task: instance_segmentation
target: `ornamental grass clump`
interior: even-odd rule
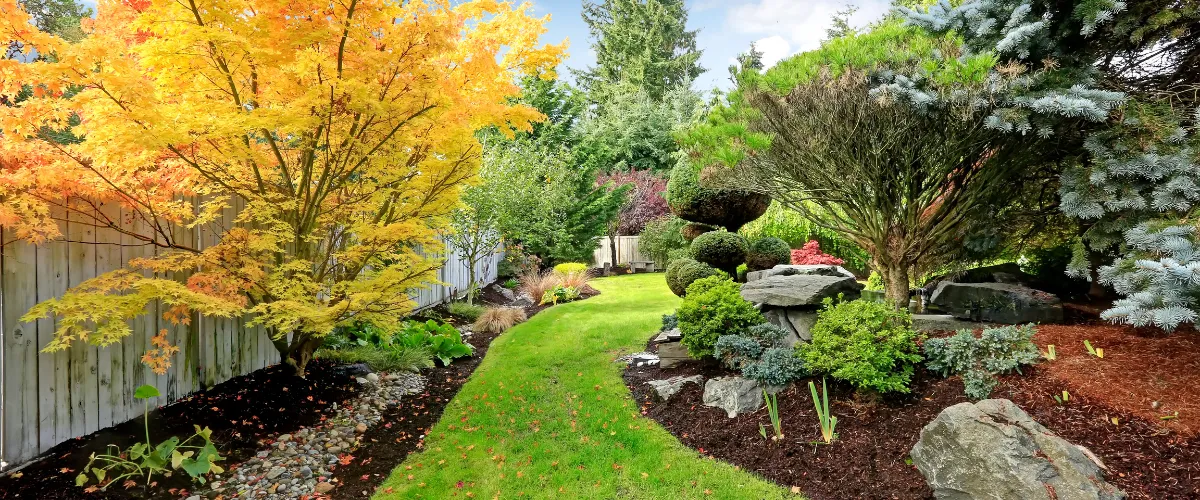
[[[475,332],[500,334],[515,325],[525,321],[527,318],[525,311],[521,308],[517,308],[499,307],[501,308],[489,308],[477,319],[473,325]]]
[[[558,275],[551,271],[543,272],[529,271],[519,276],[520,286],[520,290],[524,293],[529,295],[535,301],[540,300],[549,291],[560,285],[560,279]]]
[[[720,336],[730,334],[741,334],[751,327],[765,322],[763,317],[753,304],[740,297],[740,286],[726,277],[712,276],[695,281],[688,287],[686,296],[677,312],[678,325],[682,335],[681,342],[687,349],[691,357],[700,358],[713,356],[715,344]]]
[[[860,300],[835,302],[827,298],[812,331],[812,342],[800,348],[800,355],[811,372],[825,374],[850,383],[861,390],[883,393],[890,392],[908,393],[915,364],[923,360],[916,342],[922,335],[912,327],[911,317],[907,311],[897,310],[886,304]]]
[[[998,383],[996,375],[1015,372],[1020,373],[1021,366],[1034,365],[1042,355],[1031,339],[1036,332],[1034,325],[1022,325],[985,329],[978,338],[968,329],[959,330],[955,336],[929,339],[923,344],[927,368],[944,376],[962,375],[966,396],[978,400],[987,398]]]

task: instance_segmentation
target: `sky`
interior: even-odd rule
[[[883,16],[889,8],[890,0],[685,0],[689,11],[688,29],[699,29],[697,45],[703,52],[700,63],[708,70],[692,84],[697,91],[706,92],[714,87],[725,89],[730,87],[727,68],[736,61],[736,55],[747,51],[752,42],[764,55],[764,65],[770,66],[788,56],[817,48],[835,13],[851,3],[859,9],[851,19],[851,25],[862,26]],[[531,13],[551,16],[543,42],[554,43],[569,39],[568,58],[560,68],[561,77],[570,79],[568,68],[583,69],[596,62],[587,27],[581,17],[581,0],[530,0],[534,7]]]
[[[889,8],[890,0],[685,0],[689,11],[688,29],[699,29],[697,45],[703,52],[700,63],[708,70],[693,83],[694,89],[704,93],[714,88],[729,89],[728,66],[736,62],[736,55],[747,51],[752,42],[764,55],[764,64],[768,67],[787,56],[817,48],[835,13],[852,3],[859,9],[851,19],[853,26],[863,26],[883,16]],[[561,77],[570,80],[568,68],[583,69],[595,63],[595,53],[591,50],[588,29],[581,16],[583,0],[525,0],[533,5],[532,14],[552,16],[542,40],[547,43],[558,43],[565,39],[569,41],[568,57],[559,69]],[[86,5],[95,8],[95,0],[81,0]]]

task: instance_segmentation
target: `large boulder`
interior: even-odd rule
[[[853,300],[858,298],[863,287],[853,277],[813,275],[776,275],[748,282],[742,285],[740,295],[747,301],[765,306],[786,307],[807,306],[814,309],[820,306],[825,298],[836,297],[840,294],[844,295],[845,300]]]
[[[1008,324],[1029,323],[1050,323],[1061,322],[1063,318],[1062,302],[1054,295],[1016,284],[998,283],[963,283],[941,282],[931,297],[930,303],[940,310],[962,319]]]
[[[757,382],[741,377],[730,376],[710,379],[704,384],[703,405],[720,408],[726,411],[729,418],[734,418],[740,413],[752,412],[758,410],[763,404],[762,388]]]
[[[829,276],[842,276],[851,278],[855,278],[854,274],[840,266],[834,265],[818,265],[778,265],[766,270],[748,272],[746,275],[747,282],[754,281],[774,276],[812,275]]]
[[[943,410],[935,420],[923,428],[918,441],[911,451],[911,459],[939,499],[955,499],[1112,500],[1124,498],[1126,494],[1103,480],[1104,466],[1094,454],[1057,436],[1033,420],[1018,406],[1006,399],[991,399],[973,403],[961,403]]]

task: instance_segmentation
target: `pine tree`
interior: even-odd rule
[[[588,24],[597,61],[595,66],[585,71],[576,72],[577,79],[593,103],[604,105],[612,87],[622,82],[631,83],[645,92],[654,100],[660,100],[670,89],[687,85],[705,70],[698,63],[701,53],[696,46],[697,30],[687,30],[687,11],[683,0],[603,0],[598,3],[585,0],[583,7],[583,19]]]

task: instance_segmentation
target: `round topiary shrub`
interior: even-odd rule
[[[745,238],[735,233],[724,231],[715,231],[699,235],[691,244],[690,251],[693,259],[734,275],[739,264],[745,261],[747,253],[747,244]]]
[[[680,218],[693,222],[723,227],[734,232],[743,225],[760,217],[769,208],[770,198],[765,195],[738,190],[705,188],[700,185],[700,173],[692,164],[680,163],[672,171],[667,187],[667,199],[669,208]]]
[[[712,276],[726,276],[724,273],[708,265],[689,258],[680,258],[671,262],[666,269],[665,277],[669,288],[678,296],[682,297],[686,295],[688,286],[697,280]]]
[[[777,265],[789,263],[790,259],[790,247],[785,241],[774,237],[764,237],[753,240],[748,246],[746,260],[747,270],[752,272],[770,269]]]
[[[713,276],[694,281],[687,289],[687,294],[677,312],[678,325],[682,335],[681,344],[687,349],[691,357],[700,358],[713,356],[715,346],[719,338],[724,335],[741,335],[751,327],[766,321],[753,304],[740,297],[740,285],[725,277]]]

